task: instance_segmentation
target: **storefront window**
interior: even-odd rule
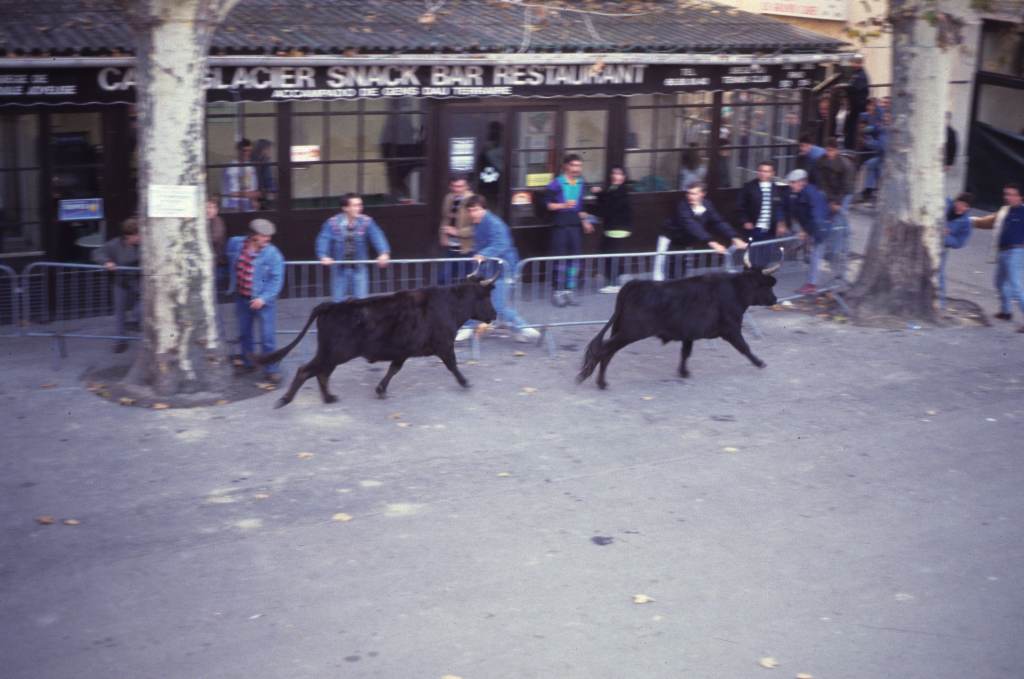
[[[583,171],[585,179],[592,184],[602,183],[605,179],[606,171],[606,157],[608,113],[604,108],[599,110],[566,111],[565,118],[564,146],[566,155],[575,154],[581,156],[583,163]]]
[[[788,90],[747,90],[726,92],[723,98],[721,137],[722,150],[716,179],[718,188],[736,187],[756,176],[756,165],[766,159],[775,162],[777,176],[783,176],[795,167],[797,142],[800,126],[800,92]]]
[[[295,209],[337,207],[341,196],[349,192],[359,193],[367,206],[423,202],[425,159],[424,117],[421,102],[414,99],[319,102],[303,102],[292,106],[292,190]]]
[[[0,116],[0,255],[25,254],[42,251],[41,235],[40,194],[40,178],[38,153],[39,133],[38,115],[34,114]]]
[[[207,107],[207,169],[208,195],[218,197],[223,212],[246,212],[275,209],[277,198],[277,177],[276,122],[275,105],[270,102],[210,102]]]
[[[667,95],[647,95],[629,98],[627,114],[627,135],[625,159],[627,174],[633,182],[634,190],[644,192],[681,190],[694,181],[706,181],[707,157],[711,131],[711,92],[696,92]]]

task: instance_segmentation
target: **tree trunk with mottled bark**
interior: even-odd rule
[[[941,12],[941,3],[924,0],[892,0],[890,4],[893,39],[892,108],[893,119],[886,150],[876,218],[869,240],[864,265],[848,296],[849,301],[859,318],[866,320],[881,317],[935,321],[936,279],[941,250],[945,208],[942,163],[945,138],[945,115],[948,105],[949,47],[959,41],[957,20]]]
[[[203,87],[209,42],[216,27],[238,0],[139,0],[132,8],[138,33],[136,79],[139,132],[139,206],[143,278],[143,344],[125,383],[149,389],[157,396],[222,391],[230,373],[223,342],[218,333],[213,253],[209,247],[205,209],[205,144],[204,115],[206,99]],[[150,217],[149,187],[155,185],[196,187],[195,217]]]

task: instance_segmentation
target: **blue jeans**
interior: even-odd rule
[[[806,282],[812,285],[817,285],[819,271],[821,262],[824,256],[828,238],[827,234],[819,232],[817,236],[813,238],[808,237],[810,251],[808,276]],[[820,242],[817,238],[821,238]]]
[[[582,254],[582,226],[557,226],[552,227],[551,242],[552,255],[558,257]],[[577,278],[579,270],[580,260],[561,260],[555,262],[555,279],[554,286],[556,290],[574,290],[577,285]]]
[[[1000,308],[1003,313],[1011,313],[1012,301],[1016,300],[1022,313],[1024,313],[1024,248],[1013,248],[999,251],[995,280],[995,284],[1000,296]]]
[[[236,311],[240,348],[243,362],[246,367],[252,367],[251,356],[254,348],[253,323],[258,319],[260,327],[260,353],[266,355],[276,350],[276,307],[275,303],[265,304],[260,310],[254,310],[249,307],[250,298],[240,296],[236,296]],[[263,368],[267,374],[274,374],[280,372],[280,364],[272,364]]]
[[[331,290],[332,300],[336,302],[342,301],[350,296],[359,299],[366,298],[369,293],[369,275],[367,265],[336,264],[331,266]]]
[[[878,188],[879,179],[881,172],[881,166],[883,159],[881,156],[875,156],[864,162],[865,171],[864,188],[874,190]]]
[[[846,252],[849,235],[850,222],[848,216],[849,207],[852,199],[852,195],[848,194],[843,197],[838,211],[830,214],[828,222],[831,226],[830,233],[830,248],[831,254],[842,253]]]
[[[470,273],[475,267],[475,263],[472,259],[472,254],[463,254],[459,249],[447,249],[443,258],[465,258],[466,261],[443,262],[439,264],[437,284],[441,286],[448,286],[462,282]]]

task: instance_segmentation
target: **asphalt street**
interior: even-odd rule
[[[608,391],[572,381],[593,327],[560,331],[557,355],[495,335],[484,338],[479,362],[459,354],[472,388],[463,391],[436,359],[411,359],[381,401],[372,394],[384,366],[355,362],[338,368],[331,382],[340,403],[324,406],[311,382],[286,409],[272,410],[276,394],[205,408],[155,410],[118,406],[87,391],[85,374],[131,358],[112,355],[108,344],[82,340],[54,371],[47,342],[34,338],[0,339],[3,448],[0,470],[0,675],[9,679],[143,677],[559,678],[792,677],[801,672],[820,679],[989,679],[1021,676],[1024,665],[1024,561],[1023,337],[1010,326],[882,330],[835,323],[796,311],[755,311],[763,337],[750,343],[768,367],[759,371],[722,341],[698,342],[687,381],[674,376],[680,345],[648,340],[628,347],[610,364]],[[986,233],[955,258],[954,291],[993,310]],[[284,366],[288,375],[313,344],[309,339]]]

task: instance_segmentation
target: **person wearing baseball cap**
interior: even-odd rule
[[[276,231],[274,224],[268,219],[253,219],[249,224],[249,235],[230,238],[227,247],[227,255],[229,262],[229,293],[234,293],[241,357],[236,357],[240,372],[250,372],[255,369],[252,360],[254,346],[253,329],[254,323],[258,318],[260,326],[260,354],[270,354],[276,349],[276,300],[281,291],[284,277],[284,258],[279,249],[270,242]],[[280,383],[280,364],[265,366],[265,379],[274,384]]]
[[[798,222],[801,230],[799,236],[810,249],[810,265],[807,279],[804,285],[795,292],[801,295],[813,295],[817,293],[817,278],[828,235],[828,203],[824,194],[813,184],[809,183],[808,173],[802,169],[795,169],[785,177],[790,189],[787,206],[787,214],[790,220]]]

